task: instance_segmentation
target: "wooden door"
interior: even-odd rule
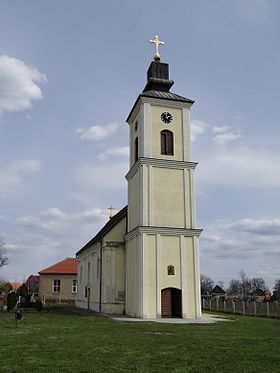
[[[176,317],[181,318],[182,316],[182,293],[180,289],[172,288],[166,288],[161,290],[161,317]]]
[[[172,317],[172,313],[171,288],[161,289],[161,317]]]

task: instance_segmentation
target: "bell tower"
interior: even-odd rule
[[[128,228],[126,238],[126,313],[131,316],[147,318],[172,317],[197,318],[201,316],[198,240],[201,230],[196,228],[194,173],[197,164],[191,160],[190,126],[190,110],[194,101],[170,92],[170,89],[174,83],[169,77],[169,65],[161,62],[158,47],[162,43],[156,35],[155,40],[149,40],[156,45],[156,54],[147,72],[147,83],[143,91],[138,97],[127,119],[130,129],[130,169],[126,176],[128,183]]]

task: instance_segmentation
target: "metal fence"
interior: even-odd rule
[[[212,311],[219,312],[223,312],[233,314],[238,314],[252,316],[267,317],[276,318],[280,318],[280,301],[268,302],[244,301],[225,300],[213,299],[202,299],[202,309]]]

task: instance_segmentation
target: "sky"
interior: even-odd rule
[[[263,277],[270,290],[280,275],[280,121],[279,65],[280,2],[276,0],[180,0],[167,1],[145,0],[93,1],[55,0],[0,0],[0,236],[4,239],[10,264],[0,269],[0,278],[22,281],[31,275],[67,257],[74,257],[76,252],[98,232],[108,219],[108,207],[113,206],[117,211],[127,204],[127,188],[125,175],[128,170],[128,126],[125,121],[138,95],[145,87],[147,70],[154,55],[154,47],[148,43],[156,34],[166,43],[161,49],[162,62],[169,63],[170,76],[175,82],[171,92],[196,100],[191,112],[192,148],[193,160],[199,163],[196,172],[197,228],[203,229],[200,241],[201,273],[227,285],[244,270],[250,278]]]

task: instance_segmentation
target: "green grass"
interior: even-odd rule
[[[229,373],[233,372],[240,373],[275,373],[280,372],[280,320],[237,316],[230,321],[207,325],[191,324],[170,324],[131,322],[121,322],[99,316],[81,316],[67,313],[37,312],[24,313],[22,319],[15,329],[14,313],[0,312],[0,373],[37,372],[59,373],[64,372],[154,372]]]

